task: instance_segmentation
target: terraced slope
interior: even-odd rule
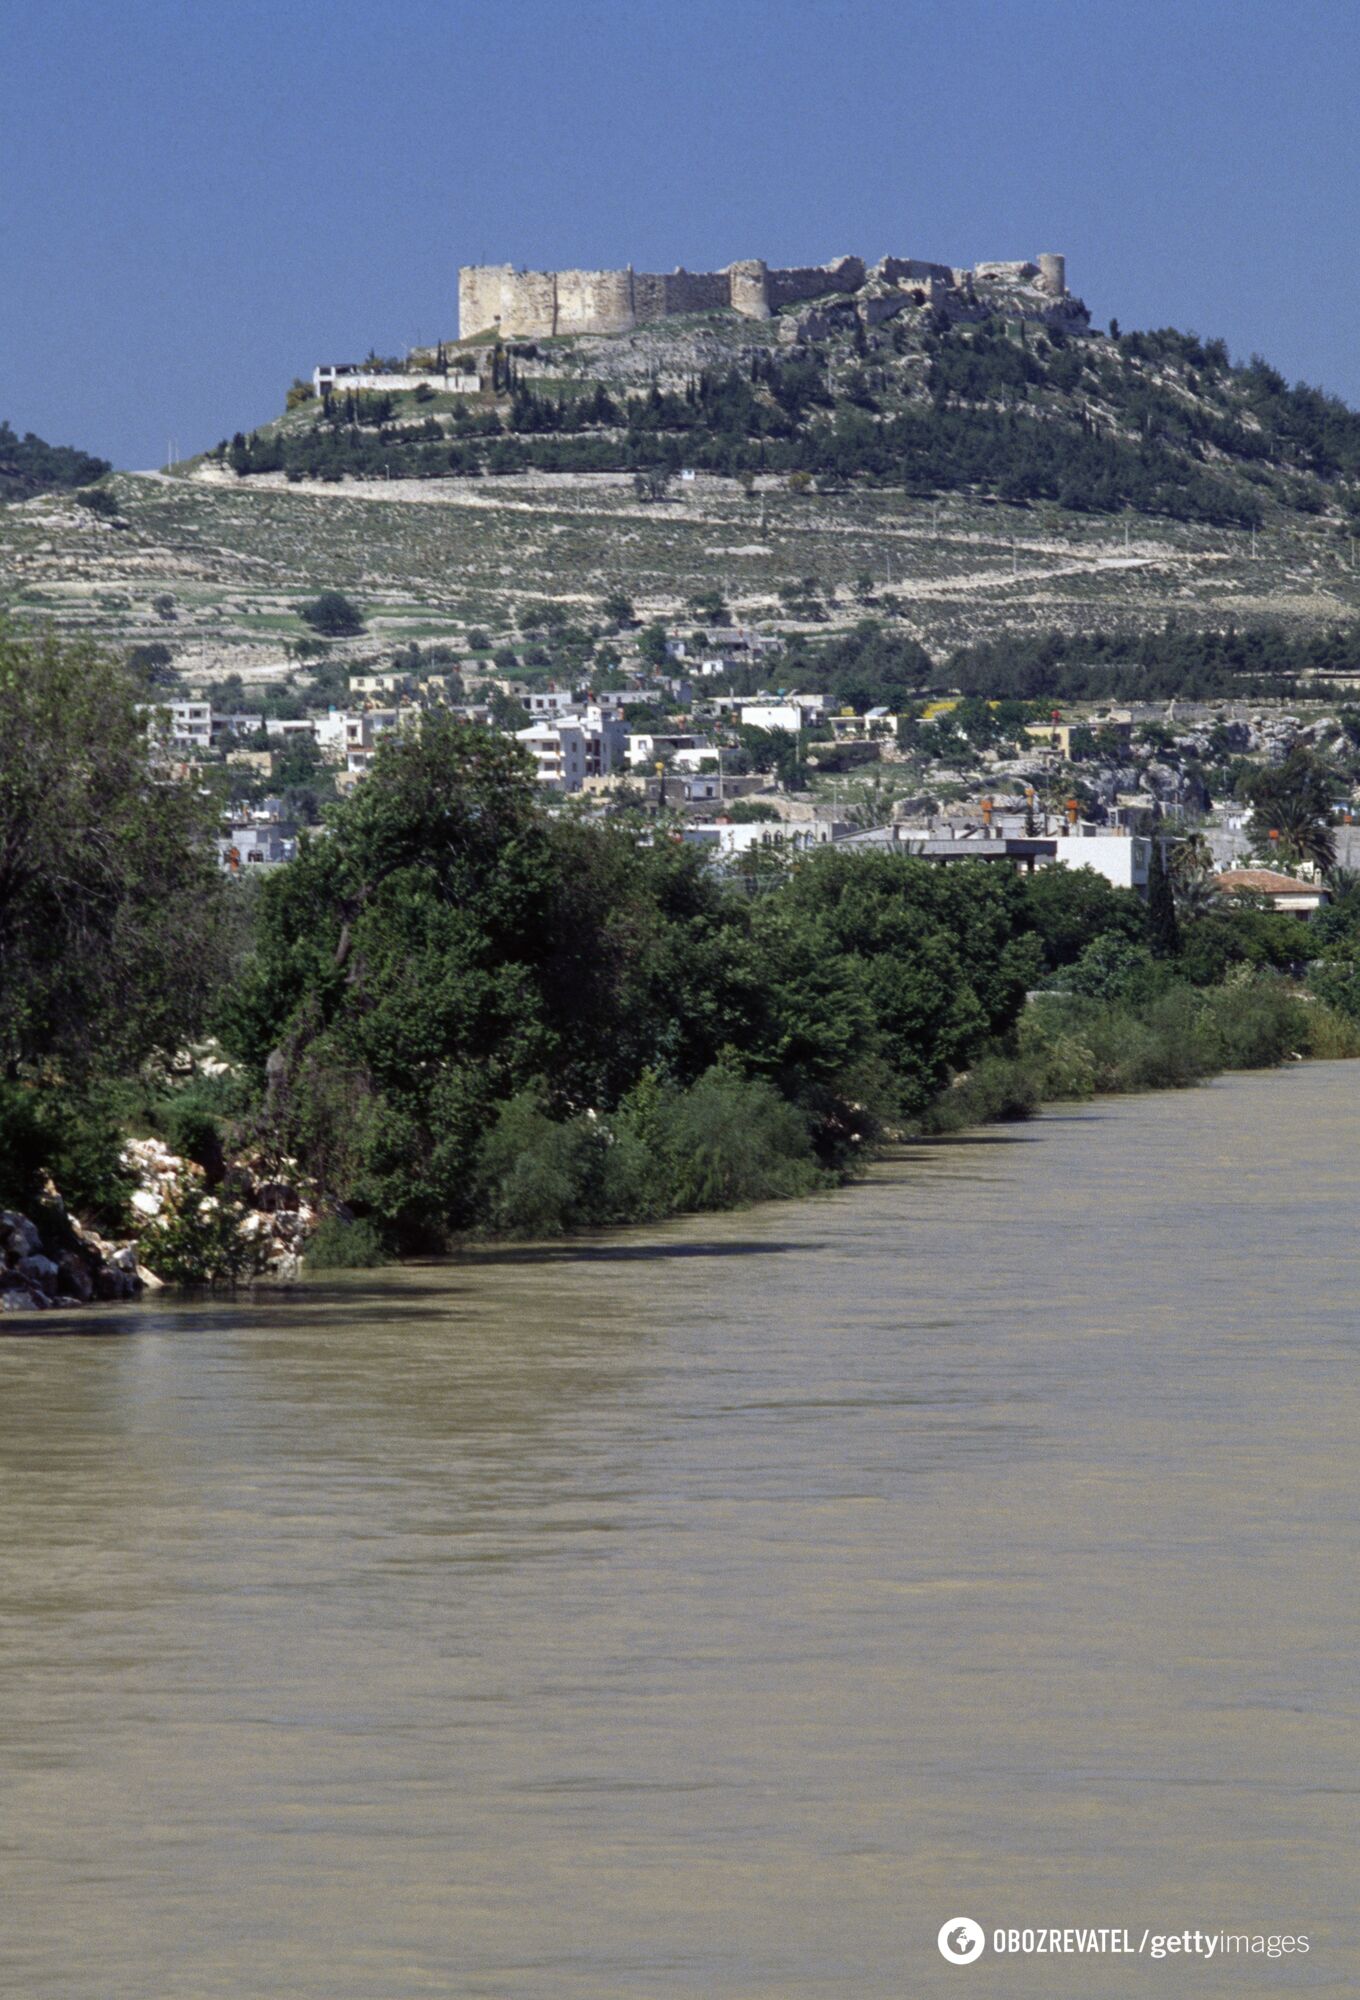
[[[303,632],[296,608],[320,588],[339,588],[363,604],[370,632],[348,650],[371,653],[382,642],[505,632],[524,598],[554,598],[588,624],[610,590],[625,589],[642,615],[692,621],[688,599],[716,586],[738,617],[788,629],[791,586],[814,579],[829,628],[875,614],[939,652],[1007,631],[1157,628],[1169,618],[1216,627],[1273,620],[1313,629],[1352,621],[1360,604],[1354,533],[1360,523],[1360,419],[1333,399],[1286,385],[1262,364],[1233,368],[1221,346],[1177,334],[1055,337],[1008,322],[942,329],[918,312],[877,330],[760,327],[714,315],[711,325],[507,347],[475,395],[315,401],[171,474],[116,474],[117,520],[103,519],[64,494],[0,508],[0,608],[16,620],[85,628],[116,644],[163,639],[188,674],[266,671]]]

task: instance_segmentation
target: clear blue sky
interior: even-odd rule
[[[161,463],[172,435],[184,454],[278,412],[287,382],[319,359],[346,359],[456,332],[456,267],[462,262],[709,268],[747,254],[793,263],[889,251],[961,263],[1059,250],[1097,322],[1191,327],[1358,401],[1360,5],[1354,0],[723,0],[174,0],[9,0],[0,35],[4,77],[0,418],[136,467]]]

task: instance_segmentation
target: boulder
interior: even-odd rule
[[[31,1288],[40,1290],[53,1297],[58,1290],[60,1274],[58,1265],[51,1259],[39,1252],[20,1258],[15,1268],[19,1276],[28,1283]]]
[[[58,1261],[59,1279],[61,1291],[70,1296],[73,1303],[88,1303],[94,1296],[94,1283],[90,1267],[78,1253],[69,1250],[62,1253]]]
[[[46,1310],[50,1303],[45,1294],[28,1285],[14,1271],[0,1271],[0,1313]]]
[[[17,1211],[3,1210],[0,1214],[0,1246],[19,1257],[39,1253],[41,1249],[41,1237],[36,1225],[26,1216]]]

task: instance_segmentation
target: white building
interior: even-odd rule
[[[1117,888],[1131,889],[1146,898],[1153,840],[1148,837],[1129,834],[1087,831],[1085,826],[1077,826],[1070,834],[1058,837],[1054,865],[1072,868],[1090,867]]]
[[[367,774],[383,738],[398,730],[418,727],[421,712],[413,708],[401,709],[371,710],[344,716],[345,734],[344,744],[346,770],[352,776],[362,776]]]
[[[629,765],[634,769],[655,764],[666,759],[676,759],[681,752],[698,752],[704,755],[716,757],[717,749],[706,737],[692,733],[670,732],[642,732],[627,735],[627,757]]]
[[[514,734],[534,759],[538,781],[559,791],[573,793],[581,790],[586,780],[610,776],[624,767],[628,738],[623,719],[591,704],[582,713],[552,721],[540,721]]]
[[[539,783],[563,793],[575,793],[581,791],[587,774],[587,731],[580,723],[563,721],[554,723],[541,722],[516,732],[516,739],[527,749],[535,764],[535,775]]]
[[[313,369],[312,382],[315,396],[360,390],[384,393],[403,393],[424,385],[439,393],[468,394],[476,392],[481,385],[475,373],[434,369],[397,372],[371,369],[359,364],[319,364]]]
[[[800,695],[794,694],[776,701],[742,702],[740,709],[740,720],[743,726],[796,734],[826,708],[824,695]]]
[[[324,717],[319,715],[313,718],[315,740],[324,755],[337,761],[343,757],[346,749],[349,717],[345,711],[330,709]]]
[[[523,697],[523,703],[534,720],[563,717],[574,711],[579,705],[578,698],[571,690],[551,688],[528,692]]]
[[[844,823],[830,820],[805,821],[693,822],[683,828],[681,837],[685,842],[710,847],[725,856],[763,847],[779,849],[805,849],[841,838],[850,830]]]
[[[212,740],[212,710],[209,702],[180,700],[138,705],[146,716],[148,734],[159,742],[178,748],[208,750]]]

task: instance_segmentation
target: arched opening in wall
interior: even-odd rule
[[[926,296],[923,290],[916,288],[911,293],[912,301],[914,305],[921,306],[925,304],[926,300]]]

